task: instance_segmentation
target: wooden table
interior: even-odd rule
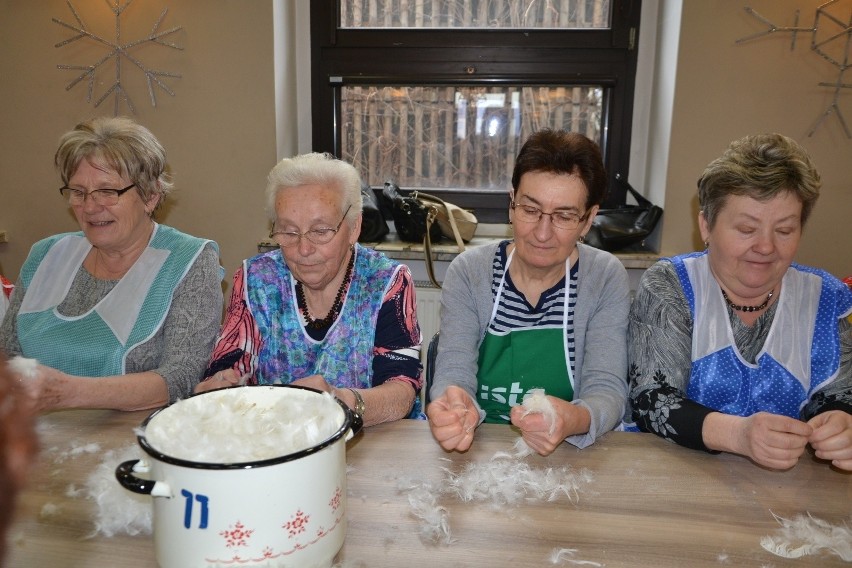
[[[385,567],[439,567],[474,566],[503,567],[552,566],[550,555],[554,548],[576,549],[572,559],[607,567],[850,566],[833,555],[787,560],[761,549],[760,537],[775,535],[779,527],[772,513],[789,518],[806,512],[837,525],[852,517],[852,477],[806,455],[794,469],[784,472],[766,471],[741,458],[729,455],[711,455],[680,448],[648,434],[609,433],[588,449],[580,450],[565,444],[550,457],[531,456],[524,459],[534,468],[570,466],[575,472],[587,468],[593,480],[582,487],[574,504],[565,499],[495,509],[486,504],[464,503],[443,494],[438,503],[448,508],[452,544],[421,542],[421,522],[414,518],[401,482],[419,480],[437,484],[447,476],[443,468],[458,471],[469,461],[486,462],[498,451],[510,451],[517,435],[510,426],[482,425],[471,450],[465,454],[443,452],[431,437],[426,422],[404,420],[367,429],[348,443],[348,533],[338,560],[344,566]],[[153,544],[151,536],[86,537],[92,533],[95,504],[81,497],[67,497],[68,486],[81,486],[109,449],[125,448],[135,442],[133,431],[148,413],[144,412],[64,411],[40,418],[42,453],[20,502],[16,519],[9,533],[8,567],[155,567]],[[99,445],[96,453],[69,451],[92,442]],[[45,503],[59,507],[54,515],[45,515]]]

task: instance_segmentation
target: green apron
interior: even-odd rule
[[[488,329],[479,350],[478,367],[478,402],[486,414],[485,422],[496,423],[508,423],[510,407],[521,404],[526,393],[535,388],[543,388],[546,394],[571,402],[574,394],[574,381],[569,362],[567,343],[567,324],[570,289],[570,259],[566,260],[566,279],[563,323],[561,327],[548,326],[516,328],[504,333],[498,333],[491,330],[491,324],[495,318],[514,251],[508,257],[495,300]]]

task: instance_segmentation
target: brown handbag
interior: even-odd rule
[[[478,224],[476,216],[471,212],[435,196],[414,190],[410,196],[420,201],[426,208],[435,208],[435,218],[444,236],[455,240],[460,253],[465,250],[464,243],[469,242],[473,237]]]
[[[434,196],[415,191],[411,196],[427,207],[426,228],[423,241],[426,273],[435,288],[441,289],[442,287],[435,275],[432,252],[432,240],[430,234],[432,225],[437,222],[443,235],[455,240],[459,254],[466,249],[465,244],[473,238],[478,222],[474,214],[457,206]]]

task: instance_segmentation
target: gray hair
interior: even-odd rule
[[[62,136],[53,161],[65,186],[84,159],[93,159],[102,162],[117,173],[133,182],[143,201],[148,202],[155,194],[160,196],[158,207],[163,203],[165,197],[173,188],[170,174],[166,170],[166,157],[164,148],[154,135],[146,128],[127,117],[98,117],[79,124]]]
[[[729,195],[745,196],[760,201],[766,201],[786,192],[795,196],[802,203],[801,224],[805,224],[819,196],[821,178],[807,151],[794,140],[780,134],[762,134],[743,137],[733,142],[723,154],[708,165],[697,182],[699,206],[709,227],[713,226]]]
[[[327,153],[307,153],[282,160],[270,171],[266,191],[266,209],[270,220],[274,222],[276,218],[275,200],[280,190],[307,185],[318,185],[338,190],[341,195],[341,214],[349,208],[346,218],[350,226],[354,225],[357,218],[362,212],[361,180],[357,171],[351,164],[335,158]]]

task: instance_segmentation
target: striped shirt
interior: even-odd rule
[[[569,282],[570,296],[568,306],[567,321],[564,321],[565,291],[566,280],[564,277],[552,287],[542,293],[537,306],[531,306],[524,296],[515,286],[509,274],[506,275],[503,291],[495,315],[488,327],[490,332],[501,335],[513,330],[528,328],[562,328],[564,323],[566,328],[568,353],[572,374],[575,364],[574,329],[573,323],[577,292],[578,261],[571,267]],[[493,273],[491,286],[492,298],[496,299],[505,270],[507,257],[506,252],[509,241],[501,244],[496,251],[492,264]]]

